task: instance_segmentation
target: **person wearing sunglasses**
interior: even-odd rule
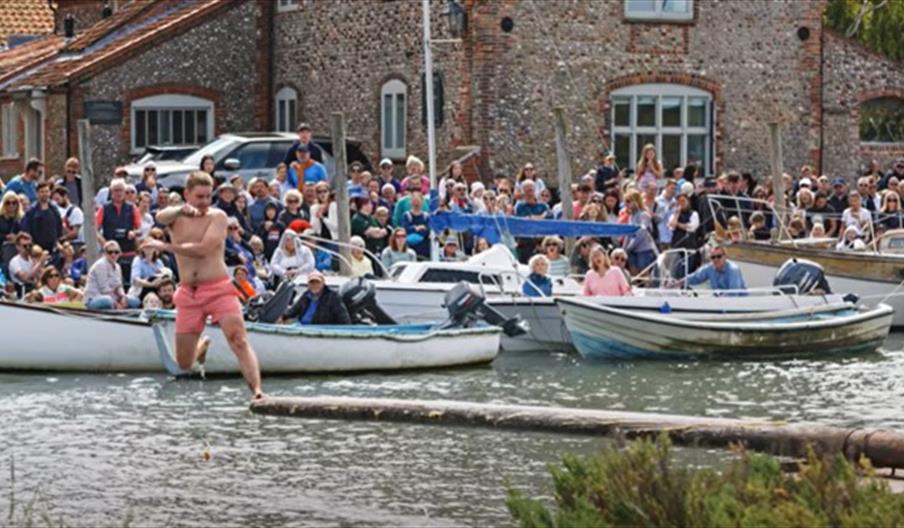
[[[58,179],[55,184],[66,188],[68,194],[76,203],[81,204],[82,200],[82,180],[80,174],[80,163],[78,158],[72,157],[66,160],[64,167],[64,176]]]
[[[120,246],[115,240],[109,240],[103,244],[104,255],[94,263],[89,270],[85,292],[86,308],[93,310],[119,310],[140,308],[142,302],[136,297],[127,296],[124,289],[122,269],[118,261],[122,253]]]
[[[78,302],[82,299],[83,295],[81,291],[63,282],[63,279],[59,270],[52,266],[46,266],[42,271],[39,283],[40,287],[37,292],[43,304],[54,304]]]
[[[695,286],[708,282],[711,289],[716,290],[731,290],[742,291],[748,289],[739,266],[728,260],[723,246],[716,245],[710,251],[710,262],[683,279],[687,286]]]

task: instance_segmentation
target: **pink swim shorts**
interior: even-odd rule
[[[242,318],[242,308],[231,280],[227,277],[202,283],[195,286],[179,285],[173,300],[176,307],[176,317],[175,326],[177,334],[200,334],[204,329],[207,317],[210,316],[215,324],[225,317],[233,315]]]

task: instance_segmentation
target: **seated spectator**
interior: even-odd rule
[[[760,241],[765,240],[771,240],[771,231],[766,224],[766,218],[763,212],[757,211],[751,214],[750,219],[751,225],[748,232],[748,238]]]
[[[254,273],[253,266],[253,254],[251,248],[245,240],[243,231],[238,221],[234,217],[227,218],[227,237],[225,241],[224,255],[224,259],[227,266],[245,266],[249,273]]]
[[[302,325],[346,325],[351,324],[351,318],[339,295],[325,285],[325,278],[322,273],[315,271],[307,275],[307,289],[289,309],[285,314],[284,319],[288,322],[296,322]]]
[[[430,183],[428,178],[424,175],[425,169],[424,163],[418,158],[414,156],[409,156],[406,161],[406,167],[407,175],[402,181],[400,185],[402,194],[406,194],[412,191],[418,190],[425,196],[429,195],[430,189]]]
[[[117,261],[122,252],[117,241],[108,241],[103,245],[104,253],[103,258],[98,259],[89,271],[85,293],[87,308],[92,310],[135,309],[141,307],[141,302],[138,298],[126,295],[123,288],[122,271]]]
[[[34,289],[39,279],[41,270],[49,263],[49,255],[39,246],[33,244],[31,236],[27,233],[21,232],[16,235],[16,255],[9,263],[9,279],[15,286],[20,296]]]
[[[836,245],[836,250],[841,251],[862,251],[866,249],[866,245],[860,236],[860,232],[856,226],[850,224],[845,230],[842,237]]]
[[[744,239],[743,227],[740,218],[737,216],[733,216],[728,219],[728,233],[727,233],[729,240],[734,241],[740,241]]]
[[[367,248],[371,253],[378,254],[385,246],[385,239],[389,234],[389,230],[383,225],[378,220],[373,214],[373,204],[368,198],[359,198],[357,201],[357,211],[354,215],[351,222],[351,234],[359,237],[364,240]]]
[[[142,309],[149,310],[156,310],[163,309],[162,302],[158,296],[154,293],[148,293],[142,302]]]
[[[591,251],[595,246],[600,245],[591,237],[586,236],[581,238],[577,242],[570,258],[571,273],[578,275],[585,275],[589,269],[589,259]]]
[[[570,270],[570,263],[568,258],[563,255],[564,249],[564,242],[561,238],[554,236],[549,236],[543,239],[542,246],[544,250],[544,254],[548,261],[549,271],[549,275],[555,277],[564,277],[568,275]]]
[[[157,250],[152,248],[146,244],[142,244],[132,262],[131,270],[129,295],[142,299],[145,294],[157,289],[163,278],[171,276],[171,272],[165,265],[161,259]]]
[[[612,266],[621,270],[627,282],[630,284],[632,280],[632,276],[627,267],[629,259],[628,255],[624,249],[620,248],[616,248],[611,251],[609,255]]]
[[[456,236],[452,235],[447,237],[443,245],[442,251],[439,259],[444,262],[459,262],[464,260],[464,255],[459,246],[458,241]]]
[[[260,237],[253,236],[249,243],[254,259],[253,263],[256,277],[265,284],[269,284],[273,277],[271,268],[269,262],[269,258],[265,253],[265,246]]]
[[[54,266],[47,266],[42,271],[40,281],[40,288],[36,291],[40,294],[42,303],[47,304],[74,303],[82,301],[83,295],[81,291],[63,282],[61,273]]]
[[[263,243],[264,253],[268,258],[272,257],[278,245],[284,231],[288,225],[277,219],[279,213],[278,206],[274,203],[268,203],[264,210],[264,220],[258,228],[255,234]],[[288,210],[283,211],[285,214]],[[296,193],[298,191],[290,191]]]
[[[862,207],[860,194],[856,191],[850,191],[848,198],[849,207],[843,211],[842,218],[842,224],[845,230],[844,232],[846,237],[847,228],[852,227],[856,229],[858,236],[862,235],[868,231],[872,218],[870,212],[866,209]]]
[[[552,295],[552,280],[548,277],[548,273],[550,266],[547,257],[538,254],[531,257],[528,264],[531,272],[522,286],[522,292],[525,296],[532,297],[548,297]]]
[[[408,248],[407,241],[407,231],[403,228],[396,228],[393,231],[389,244],[381,254],[381,260],[385,268],[388,269],[398,262],[416,262],[417,256],[413,249]]]
[[[258,292],[256,287],[249,279],[247,270],[242,266],[236,266],[233,271],[233,284],[240,302],[244,305],[257,296]]]
[[[591,250],[590,257],[590,268],[585,275],[582,290],[582,294],[586,296],[623,296],[632,294],[631,288],[620,268],[612,266],[608,256],[601,247],[596,247]]]
[[[166,277],[159,282],[157,287],[156,296],[160,299],[162,309],[175,310],[174,297],[176,289],[176,284],[172,278]]]
[[[249,189],[254,199],[248,205],[248,214],[253,232],[257,231],[265,220],[265,212],[268,207],[274,206],[278,209],[281,207],[280,203],[272,197],[266,181],[262,178],[253,178],[249,184]],[[288,225],[287,221],[284,225]]]
[[[316,185],[317,202],[310,207],[310,220],[315,236],[329,240],[334,240],[338,232],[338,208],[335,198],[335,194],[330,188],[329,184],[325,182],[321,182]]]
[[[307,274],[315,270],[315,259],[311,251],[302,243],[297,233],[288,228],[284,233],[279,246],[275,251],[270,262],[271,269],[277,281],[294,279],[299,274]]]
[[[350,252],[350,261],[351,273],[353,277],[374,276],[373,264],[365,253],[365,241],[359,236],[352,236],[350,240],[351,249]]]
[[[423,195],[418,191],[410,193],[410,210],[404,213],[401,217],[400,227],[403,227],[408,235],[408,244],[414,249],[418,256],[425,258],[429,258],[430,254],[430,241],[429,214],[423,210]]]
[[[483,237],[478,237],[476,241],[473,254],[475,255],[483,252],[491,248],[491,247],[487,239]]]
[[[86,278],[87,270],[87,261],[84,256],[78,254],[70,242],[63,242],[60,247],[59,261],[57,267],[60,271],[63,277],[63,281],[68,284],[78,287],[83,286]],[[80,247],[79,253],[84,253],[84,248]]]
[[[826,231],[824,225],[820,223],[814,223],[809,235],[810,238],[822,238],[826,237]]]
[[[25,212],[20,208],[20,204],[17,195],[11,191],[7,191],[3,195],[0,205],[0,243],[9,242],[14,244],[16,235],[20,230],[20,224]]]

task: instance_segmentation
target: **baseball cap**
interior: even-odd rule
[[[813,184],[811,179],[805,177],[800,180],[799,185],[800,187],[804,187],[804,186],[808,187],[812,187]]]
[[[833,180],[832,183],[833,186],[841,186],[845,185],[846,181],[842,178],[838,177]]]
[[[385,158],[380,161],[379,166],[382,167],[386,165],[393,165],[393,163],[389,158]]]
[[[307,276],[307,282],[309,283],[315,280],[322,282],[320,283],[325,283],[325,276],[319,271],[314,271],[310,272]]]
[[[681,194],[688,196],[689,196],[693,195],[694,191],[694,185],[690,182],[684,182],[681,186],[680,190]]]
[[[299,123],[296,130],[299,132],[305,130],[311,131],[312,130],[310,126],[305,122],[300,122],[302,123]]]
[[[217,193],[220,193],[224,191],[229,191],[236,192],[236,187],[231,183],[227,182],[222,184],[217,188]]]

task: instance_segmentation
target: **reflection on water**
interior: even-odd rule
[[[54,513],[71,525],[120,524],[130,512],[138,524],[211,525],[365,524],[370,525],[510,525],[503,501],[507,483],[538,493],[549,492],[546,466],[568,451],[591,452],[605,445],[603,439],[403,424],[320,421],[252,416],[247,410],[245,393],[238,379],[176,382],[161,376],[20,375],[0,373],[0,409],[5,425],[0,431],[0,514],[8,512],[11,458],[15,458],[17,491],[21,504],[37,487]],[[861,358],[767,362],[687,362],[585,363],[573,356],[542,353],[502,355],[491,367],[393,375],[330,376],[265,379],[271,395],[335,395],[468,400],[762,418],[904,428],[904,351],[900,351],[904,336],[892,336],[885,353]],[[205,462],[201,453],[209,443],[212,458]]]

